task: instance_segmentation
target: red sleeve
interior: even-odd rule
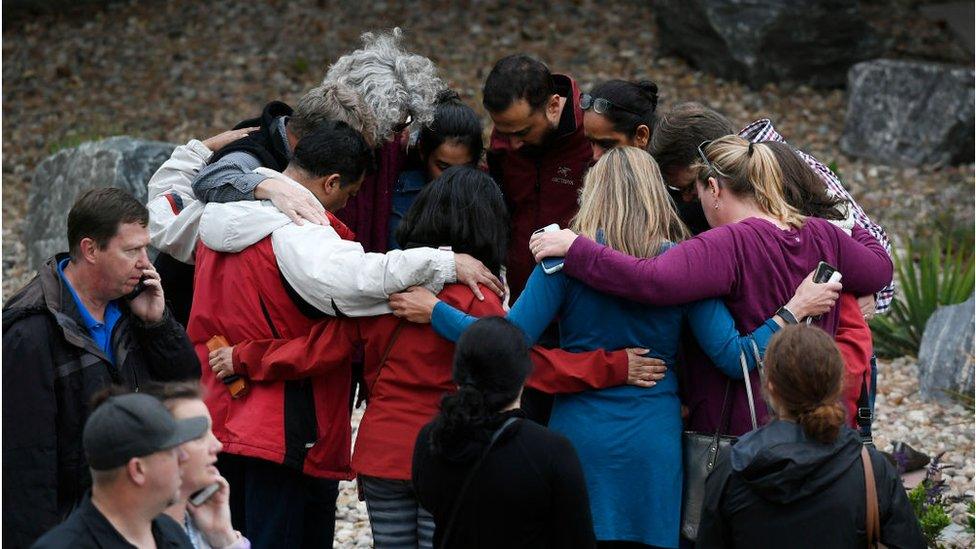
[[[525,385],[547,393],[571,393],[594,389],[608,388],[626,383],[629,373],[627,352],[625,350],[611,351],[600,350],[587,352],[575,353],[558,349],[546,349],[537,345],[532,347],[530,354],[535,368]]]
[[[345,366],[350,362],[355,342],[360,340],[358,322],[354,319],[328,319],[315,324],[310,332],[305,336],[292,339],[273,339],[249,341],[236,345],[233,352],[235,371],[242,371],[250,380],[261,381],[294,380],[322,374],[333,368]]]
[[[835,342],[842,356],[845,366],[843,402],[848,412],[848,425],[856,427],[856,414],[862,387],[866,390],[870,390],[870,361],[873,353],[871,332],[863,317],[854,294],[842,293],[838,301],[839,323],[835,337]]]

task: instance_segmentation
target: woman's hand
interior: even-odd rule
[[[233,363],[233,346],[217,348],[209,353],[209,364],[217,379],[222,380],[227,377],[235,374]]]
[[[647,349],[637,348],[628,348],[626,351],[628,355],[628,366],[629,372],[627,384],[643,387],[653,387],[656,383],[666,375],[667,368],[664,362],[658,358],[646,357]]]
[[[194,523],[210,546],[216,548],[228,547],[240,538],[240,534],[233,529],[231,522],[231,513],[229,507],[229,486],[224,477],[218,476],[216,481],[221,487],[203,503],[198,506],[187,504],[187,510],[193,518]]]
[[[323,226],[330,225],[325,213],[325,208],[309,190],[278,179],[268,178],[259,183],[253,192],[256,199],[270,200],[279,210],[290,218],[297,225],[303,225],[304,220]]]
[[[419,287],[412,287],[403,292],[390,295],[389,303],[395,316],[406,319],[411,322],[420,323],[430,323],[432,314],[434,307],[439,301],[437,297],[431,292],[425,288]]]
[[[228,144],[246,137],[251,133],[259,129],[259,127],[248,127],[239,129],[225,131],[202,141],[203,145],[213,152],[216,152]]]
[[[857,299],[858,304],[863,316],[866,321],[870,321],[875,315],[877,302],[874,294],[869,294],[871,295],[862,296]]]
[[[794,295],[786,305],[787,309],[795,315],[798,321],[806,317],[824,314],[833,308],[843,287],[841,282],[813,283],[813,272],[803,280]]]
[[[500,296],[503,296],[505,291],[503,286],[499,279],[479,260],[469,255],[468,254],[454,254],[456,277],[457,282],[467,284],[479,300],[483,301],[484,297],[478,286],[480,284],[485,285]]]
[[[575,240],[579,236],[570,229],[563,229],[559,231],[533,234],[529,243],[530,250],[537,262],[547,257],[564,257]]]

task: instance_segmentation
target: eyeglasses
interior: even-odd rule
[[[392,127],[392,133],[399,133],[401,132],[411,125],[412,121],[412,116],[409,112],[406,118],[404,121],[397,124]]]
[[[697,151],[700,157],[705,164],[708,169],[713,171],[723,178],[732,179],[716,167],[713,163],[709,161],[707,156],[704,150],[714,141],[708,140],[709,141],[704,141],[697,147]]]
[[[589,94],[582,94],[580,101],[581,108],[585,111],[592,108],[595,113],[600,114],[607,114],[610,109],[613,108],[639,116],[643,114],[633,110],[616,104],[605,98],[595,98]]]

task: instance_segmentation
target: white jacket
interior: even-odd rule
[[[422,285],[437,294],[445,284],[456,280],[453,252],[426,248],[391,251],[385,254],[366,253],[358,242],[342,240],[331,226],[322,226],[307,222],[300,226],[295,224],[269,201],[243,201],[223,204],[209,203],[205,207],[199,223],[200,238],[207,247],[220,252],[239,252],[271,234],[274,252],[282,275],[303,299],[318,309],[330,315],[369,316],[391,313],[387,300],[389,295],[416,285]],[[300,184],[278,172],[265,168],[259,168],[254,172],[287,182],[304,189]]]
[[[184,145],[176,147],[171,156],[154,174],[148,184],[148,190],[149,230],[152,246],[184,263],[194,264],[194,252],[198,236],[198,224],[205,205],[196,199],[191,186],[192,181],[197,172],[204,167],[212,155],[212,151],[201,142],[194,139]],[[181,204],[182,208],[177,214],[174,210],[174,202],[178,210]]]

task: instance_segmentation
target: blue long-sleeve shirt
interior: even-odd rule
[[[725,375],[735,379],[743,379],[740,361],[741,354],[746,357],[748,367],[751,371],[756,365],[752,344],[754,341],[761,357],[773,334],[779,330],[779,325],[771,318],[750,334],[744,336],[740,334],[728,309],[720,299],[707,299],[676,308],[664,307],[659,309],[674,309],[683,314],[702,349]],[[524,292],[513,306],[507,317],[524,331],[529,344],[534,343],[542,332],[560,311],[565,287],[571,280],[561,273],[546,275],[538,265],[531,276]],[[463,331],[478,319],[458,310],[443,302],[439,302],[434,308],[432,316],[432,326],[441,336],[456,342]],[[591,322],[600,322],[599,311],[594,311]],[[654,355],[654,342],[639,343],[651,349]],[[676,347],[679,335],[676,331],[672,336]],[[670,355],[673,363],[673,353],[662,353]],[[642,309],[650,307],[639,305]]]

